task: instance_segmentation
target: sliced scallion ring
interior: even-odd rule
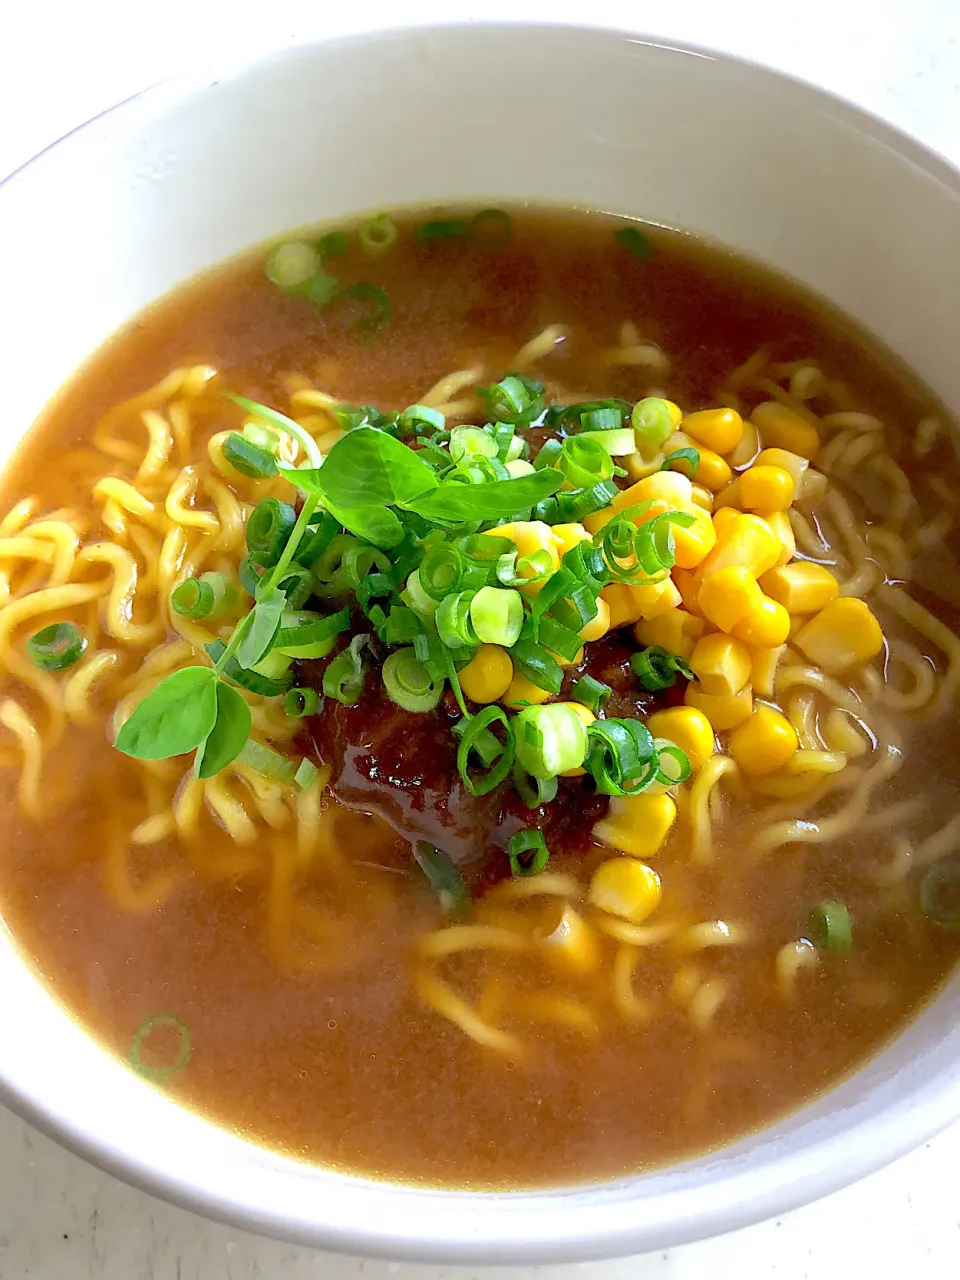
[[[291,289],[301,285],[312,277],[319,269],[321,261],[320,254],[310,245],[300,241],[287,241],[279,244],[269,251],[264,268],[267,278],[273,283],[284,289]]]
[[[362,223],[358,229],[358,238],[364,251],[373,256],[378,256],[390,250],[397,241],[398,237],[398,229],[394,221],[387,214],[380,214]]]
[[[150,1016],[138,1028],[133,1038],[129,1053],[129,1059],[132,1069],[143,1078],[156,1083],[167,1079],[179,1071],[186,1065],[191,1053],[191,1036],[188,1026],[180,1019],[170,1014],[158,1013]],[[143,1061],[143,1051],[147,1040],[155,1030],[170,1028],[176,1032],[178,1040],[176,1053],[173,1060],[163,1065],[154,1065]]]
[[[302,718],[315,715],[319,708],[319,696],[314,688],[303,686],[298,686],[287,691],[284,698],[284,712],[293,718]]]
[[[73,665],[81,658],[87,646],[87,641],[75,625],[68,622],[59,622],[45,627],[33,634],[27,642],[27,650],[35,665],[44,671],[53,672],[64,670]]]
[[[459,871],[448,855],[425,841],[417,841],[413,848],[414,859],[429,881],[445,914],[453,916],[462,914],[469,906],[469,895]]]
[[[549,852],[543,835],[538,829],[524,829],[515,834],[508,840],[507,851],[513,877],[526,877],[540,874],[545,868],[549,859]]]
[[[519,638],[524,619],[523,599],[517,590],[490,586],[485,586],[476,592],[469,604],[470,620],[477,638],[480,642],[496,644],[508,648],[512,647]]]
[[[514,728],[502,708],[490,705],[470,717],[461,734],[457,754],[457,767],[464,784],[473,796],[482,796],[493,790],[511,774],[515,753]],[[471,772],[472,754],[480,754],[475,744],[481,741],[486,745],[486,734],[494,736],[490,727],[497,723],[506,734],[503,742],[497,739],[501,754],[493,761],[488,760],[489,754],[485,749],[480,761],[487,772],[476,776]]]
[[[845,905],[836,901],[826,900],[819,903],[811,910],[807,924],[812,940],[819,950],[838,956],[848,956],[852,949],[852,925],[849,912]]]
[[[381,674],[386,691],[390,699],[405,710],[416,713],[423,713],[431,710],[438,705],[443,689],[443,681],[434,680],[422,662],[417,657],[412,647],[397,649],[389,654],[383,665]]]

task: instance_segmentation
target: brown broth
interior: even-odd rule
[[[510,1063],[480,1048],[421,1004],[410,984],[410,952],[417,934],[441,923],[429,889],[411,873],[404,845],[375,819],[343,813],[340,842],[360,865],[364,888],[341,909],[378,924],[312,972],[278,965],[265,933],[266,872],[224,882],[193,874],[157,911],[121,913],[104,888],[102,852],[111,822],[130,830],[142,817],[133,764],[109,747],[106,717],[92,731],[71,731],[48,784],[58,810],[54,825],[38,828],[17,813],[14,772],[3,771],[0,813],[8,835],[0,872],[2,915],[23,950],[72,1015],[122,1057],[142,1020],[159,1010],[177,1015],[193,1032],[190,1065],[165,1086],[177,1099],[251,1140],[302,1158],[384,1178],[473,1187],[572,1183],[647,1168],[730,1140],[804,1103],[874,1053],[935,989],[957,957],[957,937],[929,926],[907,895],[893,907],[867,875],[877,855],[876,836],[817,848],[789,847],[755,864],[749,848],[750,815],[724,830],[716,871],[691,868],[677,839],[658,860],[667,902],[684,902],[693,919],[736,918],[751,928],[750,945],[710,954],[709,971],[731,979],[733,993],[713,1031],[699,1035],[671,1002],[649,1027],[626,1028],[612,1018],[603,978],[584,980],[580,994],[597,1005],[602,1030],[594,1039],[544,1025],[535,1029],[530,1061]],[[345,282],[372,276],[392,299],[392,321],[376,344],[358,343],[344,308],[319,313],[303,299],[284,295],[263,278],[261,252],[244,256],[176,290],[107,343],[63,391],[31,433],[3,480],[4,502],[37,492],[47,509],[71,498],[77,478],[59,459],[88,438],[105,410],[193,358],[214,364],[232,387],[261,401],[282,403],[282,377],[298,371],[342,399],[402,408],[444,374],[481,356],[489,368],[505,371],[512,353],[548,323],[568,325],[571,337],[542,367],[571,390],[637,398],[653,386],[641,369],[606,369],[600,358],[627,318],[674,358],[666,390],[687,408],[711,403],[726,374],[763,343],[784,360],[812,354],[845,379],[863,404],[909,431],[931,403],[866,337],[799,290],[749,264],[678,234],[650,230],[654,255],[637,261],[614,241],[610,219],[517,210],[510,247],[485,253],[456,243],[416,246],[406,221],[398,247],[372,264],[355,252],[330,265]],[[800,998],[788,1005],[773,990],[773,956],[798,930],[811,903],[841,897],[857,922],[854,955],[806,977]],[[904,724],[908,763],[878,802],[923,791],[949,818],[949,766],[960,746],[954,726],[923,737]],[[640,989],[664,994],[678,962],[651,949],[637,974]],[[485,969],[474,960],[448,964],[450,980],[475,994]],[[603,855],[592,845],[561,861],[583,872]],[[211,856],[229,852],[230,839],[210,823],[205,834]],[[516,967],[518,987],[542,982],[542,975]],[[305,875],[300,891],[319,900],[321,884]],[[384,886],[392,889],[392,906],[382,915]],[[175,856],[169,844],[144,860]]]

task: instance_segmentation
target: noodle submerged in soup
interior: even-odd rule
[[[71,1012],[155,1086],[253,1140],[304,1158],[384,1177],[477,1187],[569,1183],[644,1168],[729,1140],[805,1101],[877,1050],[935,989],[957,956],[960,892],[951,779],[958,666],[955,439],[941,412],[881,352],[822,305],[756,268],[681,236],[581,214],[488,211],[369,222],[274,245],[181,288],[112,340],[61,394],[9,467],[0,537],[0,715],[7,850],[0,874],[2,913],[25,953]]]

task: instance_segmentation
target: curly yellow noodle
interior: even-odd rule
[[[143,914],[157,909],[168,899],[183,877],[183,873],[176,868],[165,868],[143,884],[136,884],[131,876],[129,861],[130,850],[127,839],[119,833],[107,842],[104,870],[104,877],[108,891],[113,899],[122,910],[135,914]]]
[[[793,1000],[796,995],[797,983],[801,971],[815,969],[819,963],[819,955],[816,947],[807,939],[799,939],[781,947],[777,953],[775,961],[775,973],[776,983],[782,997],[787,1000]]]
[[[285,803],[284,788],[279,784],[265,777],[247,765],[234,763],[231,771],[241,778],[253,798],[260,816],[268,826],[277,831],[285,830],[293,823],[294,815]]]
[[[42,589],[26,597],[7,604],[0,612],[0,661],[9,666],[10,643],[12,634],[23,622],[39,618],[46,614],[55,613],[62,614],[88,601],[102,597],[108,591],[109,581],[95,583],[72,584]]]
[[[227,782],[222,775],[217,775],[204,781],[204,797],[207,804],[235,843],[242,846],[252,844],[257,838],[256,826],[243,803],[229,790]]]
[[[203,486],[216,508],[220,531],[213,545],[222,552],[240,552],[244,547],[246,513],[242,504],[226,485],[216,478],[209,476],[204,479]]]
[[[706,980],[693,995],[687,1004],[687,1013],[693,1026],[700,1032],[704,1033],[709,1030],[721,1006],[729,995],[729,984],[724,978],[713,977]]]
[[[508,992],[506,998],[507,1006],[518,1014],[536,1022],[556,1023],[577,1031],[586,1036],[595,1036],[600,1029],[596,1012],[583,1002],[573,997],[547,992],[517,994]]]
[[[802,662],[795,662],[780,667],[775,678],[774,686],[777,693],[781,695],[798,686],[807,687],[818,691],[830,702],[856,716],[862,715],[863,704],[853,691],[817,668]]]
[[[55,549],[44,541],[25,536],[12,536],[8,537],[0,537],[0,561],[11,559],[23,559],[37,561],[46,565],[51,564],[54,558]]]
[[[671,940],[673,947],[680,952],[694,952],[713,947],[725,947],[741,945],[751,940],[749,930],[741,924],[729,924],[723,920],[718,919],[698,923],[685,929]]]
[[[295,809],[297,829],[297,839],[296,844],[298,859],[301,864],[309,862],[317,847],[321,832],[321,817],[323,802],[323,792],[329,780],[331,771],[329,766],[324,766],[311,786],[303,789],[298,789],[295,798]]]
[[[635,948],[643,948],[658,945],[674,937],[682,926],[673,922],[650,925],[635,925],[611,916],[599,916],[596,921],[599,930],[618,941]]]
[[[477,385],[483,375],[483,368],[478,366],[453,372],[441,379],[419,398],[418,403],[433,408],[450,416],[458,416],[471,410],[477,403],[475,396],[457,398],[466,388]]]
[[[175,795],[173,809],[177,830],[181,840],[185,842],[193,842],[198,834],[204,798],[204,783],[196,777],[191,769],[185,774]]]
[[[188,460],[191,449],[192,430],[189,410],[183,401],[175,401],[169,405],[168,412],[170,427],[177,453],[178,462],[182,465]]]
[[[903,640],[891,645],[892,671],[902,668],[909,675],[909,685],[905,688],[897,688],[892,681],[889,670],[879,694],[885,705],[900,712],[911,712],[920,710],[932,700],[936,692],[936,673],[928,661],[914,646]]]
[[[453,989],[430,973],[422,970],[416,970],[413,977],[414,986],[421,999],[436,1012],[453,1022],[469,1037],[479,1044],[512,1058],[523,1057],[522,1043],[513,1035],[488,1025],[478,1015]]]
[[[133,525],[129,530],[129,537],[141,559],[142,567],[138,567],[138,591],[141,597],[157,593],[158,586],[158,568],[161,543],[156,534],[141,525]]]
[[[93,493],[94,498],[105,502],[110,500],[124,511],[157,529],[162,527],[162,517],[156,506],[131,484],[115,477],[104,477],[94,486]]]
[[[112,569],[113,583],[103,607],[103,617],[106,630],[117,639],[134,647],[154,643],[163,637],[164,629],[162,620],[159,616],[148,623],[135,623],[131,616],[133,600],[137,592],[138,576],[137,562],[129,551],[110,543],[103,542],[86,546],[78,553],[76,563],[79,568],[89,564],[106,564]]]
[[[703,980],[702,972],[698,964],[688,963],[680,966],[675,972],[668,989],[669,998],[676,1003],[686,1005],[702,984]]]
[[[582,897],[583,889],[576,877],[571,874],[545,871],[536,876],[507,880],[494,887],[487,896],[488,899],[512,901],[521,900],[541,895],[569,897],[575,899]]]
[[[891,455],[879,454],[870,461],[870,470],[887,482],[891,491],[891,499],[885,506],[885,513],[888,523],[892,523],[895,528],[904,522],[916,506],[916,502],[909,479]]]
[[[134,478],[134,485],[141,485],[157,476],[168,460],[173,450],[174,440],[171,427],[167,420],[156,410],[144,410],[141,415],[141,419],[148,432],[149,444]]]
[[[689,791],[688,818],[691,830],[690,856],[693,863],[702,866],[711,864],[714,859],[711,810],[711,804],[717,785],[723,777],[737,774],[737,766],[731,758],[716,754],[703,765]]]
[[[548,326],[519,349],[510,362],[510,369],[521,371],[547,356],[561,343],[569,337],[569,330],[563,325],[556,324]]]
[[[97,650],[82,661],[70,674],[63,683],[62,694],[64,709],[68,718],[74,723],[85,726],[91,726],[95,723],[97,713],[92,703],[92,696],[94,688],[101,677],[114,668],[120,660],[120,655],[114,650]]]
[[[899,587],[885,586],[878,595],[883,604],[891,608],[906,622],[943,652],[947,659],[947,668],[942,676],[936,695],[930,704],[931,711],[937,715],[943,714],[955,700],[960,676],[960,639],[926,609],[908,596]],[[0,612],[0,621],[4,615]]]
[[[43,744],[34,722],[21,705],[11,698],[6,698],[0,705],[0,722],[15,735],[21,747],[22,757],[17,783],[18,800],[22,811],[38,822],[44,814],[40,788],[43,759]]]
[[[80,542],[80,536],[76,528],[65,520],[54,520],[49,518],[31,522],[26,531],[32,539],[47,540],[53,545],[53,560],[48,585],[52,587],[62,586],[70,579]]]
[[[823,746],[818,730],[816,706],[813,695],[809,692],[801,691],[793,695],[787,702],[787,716],[796,733],[801,747],[818,750]]]
[[[750,385],[753,379],[767,363],[769,359],[769,348],[761,347],[730,373],[724,381],[724,388],[729,391],[736,392],[746,385]]]
[[[137,825],[131,833],[130,838],[131,842],[136,845],[151,845],[176,834],[176,819],[172,812],[154,813]]]
[[[873,870],[872,878],[879,886],[889,886],[902,883],[906,880],[912,869],[915,852],[913,842],[905,837],[897,837],[893,842],[892,852],[889,861]]]
[[[915,847],[914,862],[917,867],[925,867],[955,851],[960,841],[960,814],[957,814],[935,833],[922,841]]]
[[[180,577],[181,567],[188,545],[186,532],[181,526],[177,525],[167,532],[160,551],[157,569],[158,590],[162,599],[166,601]]]
[[[0,538],[11,536],[21,531],[33,515],[38,501],[36,497],[25,497],[15,504],[0,522]]]
[[[652,1001],[640,999],[635,991],[634,978],[640,954],[638,948],[627,944],[622,944],[617,948],[612,969],[612,992],[614,1005],[623,1020],[632,1025],[641,1025],[650,1022],[654,1015],[656,1006]]]
[[[463,951],[483,950],[522,951],[530,948],[529,940],[513,930],[488,925],[453,925],[421,936],[416,947],[419,954],[427,958],[441,958]]]
[[[189,465],[182,469],[168,491],[164,505],[168,518],[174,522],[188,528],[196,528],[211,536],[218,536],[220,532],[220,524],[216,517],[210,512],[194,508],[190,505],[195,497],[200,483],[199,471],[195,466]]]

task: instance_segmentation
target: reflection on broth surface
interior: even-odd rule
[[[801,1104],[878,1049],[934,990],[956,958],[960,909],[953,707],[958,679],[955,442],[939,408],[859,332],[786,283],[690,238],[590,215],[520,210],[379,218],[337,234],[257,251],[179,289],[108,343],[49,408],[6,473],[0,537],[0,715],[7,853],[0,871],[2,915],[22,948],[71,1012],[151,1082],[242,1135],[300,1157],[382,1177],[478,1187],[577,1182],[649,1167],[727,1141]],[[180,700],[151,721],[147,711],[181,680]],[[234,395],[287,415],[279,423]]]

